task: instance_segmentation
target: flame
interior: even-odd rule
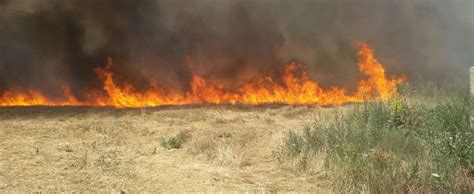
[[[21,91],[7,90],[0,94],[0,106],[111,106],[119,108],[126,107],[151,107],[163,105],[206,104],[248,104],[252,105],[276,103],[280,104],[303,105],[337,105],[346,103],[382,100],[387,100],[398,94],[396,89],[397,85],[405,81],[405,76],[388,79],[383,65],[374,58],[374,51],[366,44],[358,42],[358,68],[365,78],[359,82],[356,92],[350,94],[344,89],[335,87],[325,90],[315,81],[309,78],[304,67],[293,63],[287,65],[282,76],[282,83],[277,82],[269,76],[243,85],[234,91],[228,91],[216,84],[210,82],[202,77],[194,76],[190,84],[190,90],[183,93],[170,92],[154,83],[150,84],[150,88],[143,92],[139,92],[130,83],[117,84],[113,73],[110,69],[112,65],[112,59],[109,58],[106,68],[96,68],[96,74],[103,85],[102,92],[90,92],[86,100],[80,101],[72,94],[69,86],[63,86],[63,100],[53,100],[45,96],[41,92],[33,90]]]

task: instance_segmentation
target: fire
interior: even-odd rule
[[[287,65],[282,76],[283,83],[279,83],[269,76],[243,85],[234,91],[228,91],[221,86],[210,82],[202,77],[194,76],[190,84],[190,90],[183,93],[177,93],[169,91],[155,83],[146,91],[138,92],[130,83],[117,84],[113,73],[110,69],[113,61],[109,59],[106,68],[96,68],[96,73],[103,86],[102,91],[88,93],[88,100],[80,101],[72,95],[71,90],[67,85],[63,87],[64,98],[60,100],[54,100],[35,90],[22,91],[8,90],[0,93],[0,106],[111,106],[119,108],[124,107],[151,107],[163,105],[208,104],[248,104],[252,105],[277,103],[278,104],[305,105],[337,105],[346,103],[385,100],[389,99],[397,94],[396,86],[406,80],[403,76],[391,79],[387,77],[382,64],[375,59],[373,51],[367,44],[358,43],[358,68],[365,78],[359,82],[356,92],[350,94],[344,89],[335,87],[325,90],[315,81],[309,78],[306,71],[303,67],[293,63]]]

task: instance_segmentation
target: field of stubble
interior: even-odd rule
[[[317,118],[322,118],[334,109],[344,109],[344,107],[334,108],[275,106],[254,107],[238,106],[185,106],[142,109],[125,109],[78,107],[20,107],[0,108],[0,191],[166,191],[220,191],[224,190],[251,191],[324,191],[328,188],[324,169],[309,176],[280,168],[274,160],[272,153],[279,145],[288,130],[297,130]]]

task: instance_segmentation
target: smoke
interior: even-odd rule
[[[61,93],[61,85],[69,84],[77,96],[81,96],[81,91],[98,87],[94,68],[105,65],[107,57],[112,57],[114,61],[113,71],[120,77],[139,87],[145,87],[150,80],[176,90],[186,90],[192,75],[200,75],[229,87],[234,87],[259,75],[272,73],[278,74],[284,65],[293,61],[307,65],[311,77],[321,82],[324,87],[334,86],[353,87],[358,81],[354,43],[358,41],[366,42],[375,48],[377,58],[386,65],[389,73],[404,73],[412,80],[440,80],[451,76],[466,77],[467,66],[474,64],[474,0],[398,0],[368,0],[358,1],[336,0],[261,0],[257,1],[243,0],[144,0],[138,1],[122,0],[0,0],[0,90],[35,88],[54,96]]]

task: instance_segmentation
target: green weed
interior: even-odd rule
[[[345,113],[339,112],[334,113],[333,118],[324,125],[316,123],[306,128],[302,131],[289,131],[285,137],[278,150],[274,152],[275,159],[280,163],[289,162],[296,168],[302,170],[310,168],[308,161],[315,157],[324,157],[325,167],[329,172],[334,188],[339,191],[358,192],[390,193],[397,192],[469,192],[473,190],[474,174],[474,134],[469,122],[469,116],[472,109],[472,100],[467,89],[457,86],[449,87],[433,87],[431,92],[428,87],[421,87],[420,93],[426,95],[429,101],[424,101],[423,96],[418,95],[415,88],[406,89],[403,95],[388,102],[377,102],[354,105],[352,109]]]

